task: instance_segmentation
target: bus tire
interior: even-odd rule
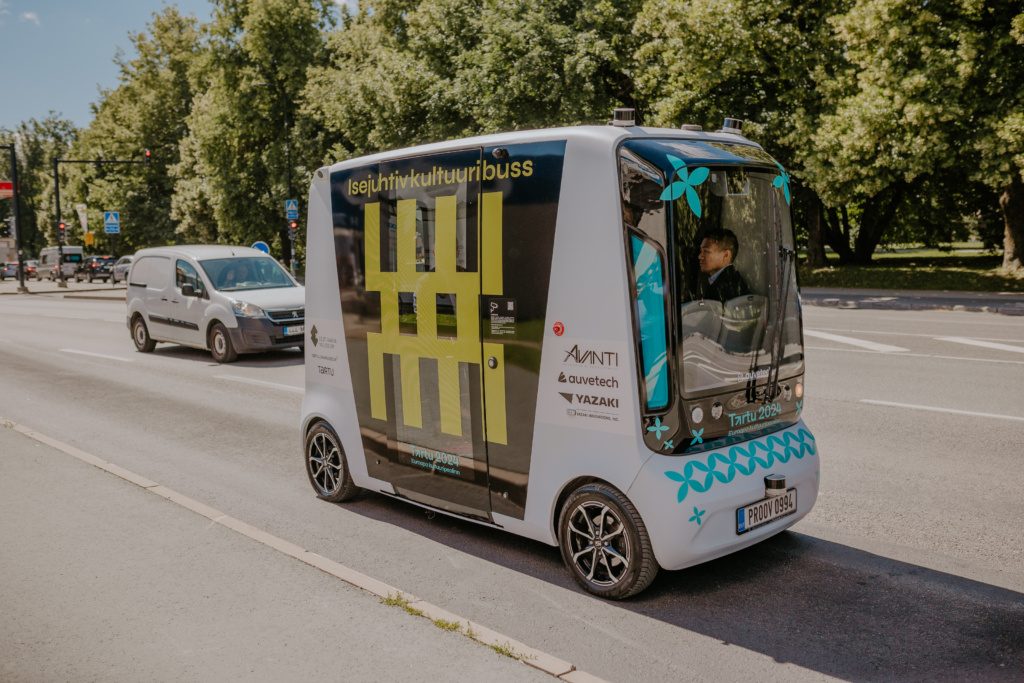
[[[319,422],[308,432],[305,440],[304,453],[307,475],[312,486],[320,499],[333,503],[348,501],[357,496],[360,490],[353,482],[344,452],[339,439],[333,429],[326,422]]]
[[[638,512],[626,496],[611,486],[601,483],[589,483],[578,488],[571,494],[562,508],[558,524],[560,548],[563,560],[575,580],[586,591],[605,599],[625,599],[638,593],[650,585],[659,570],[646,528]]]

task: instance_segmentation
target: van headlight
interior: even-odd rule
[[[253,304],[239,301],[233,301],[232,304],[233,311],[236,316],[253,318],[262,317],[265,315],[264,310],[258,306]]]

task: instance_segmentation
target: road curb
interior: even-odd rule
[[[320,570],[392,604],[400,605],[412,616],[425,618],[435,623],[440,620],[446,622],[443,630],[451,630],[447,624],[457,624],[464,635],[503,654],[559,679],[573,683],[606,683],[603,679],[579,670],[571,663],[538,649],[529,646],[492,629],[455,614],[406,592],[232,517],[216,509],[80,449],[52,438],[13,421],[0,418],[0,427],[6,427],[88,464],[96,467],[270,548]]]

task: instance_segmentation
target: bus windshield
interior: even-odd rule
[[[779,378],[789,378],[803,371],[803,353],[799,303],[793,255],[794,242],[787,197],[780,170],[761,149],[744,145],[687,141],[646,141],[627,141],[620,154],[624,223],[631,236],[642,366],[650,411],[664,407],[665,386],[671,381],[684,398],[694,398],[747,389],[754,401],[758,385],[766,385],[773,370]],[[652,265],[664,270],[662,289],[649,287]],[[653,316],[656,291],[663,291],[664,311]],[[664,347],[662,362],[645,351]],[[657,321],[665,319],[662,346]]]

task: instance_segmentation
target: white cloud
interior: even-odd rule
[[[10,15],[10,11],[8,8],[8,3],[4,0],[0,0],[0,26],[4,26],[6,17]]]
[[[36,26],[40,26],[40,20],[38,14],[34,12],[22,12],[19,17],[21,21],[26,22],[30,22],[36,25]]]

